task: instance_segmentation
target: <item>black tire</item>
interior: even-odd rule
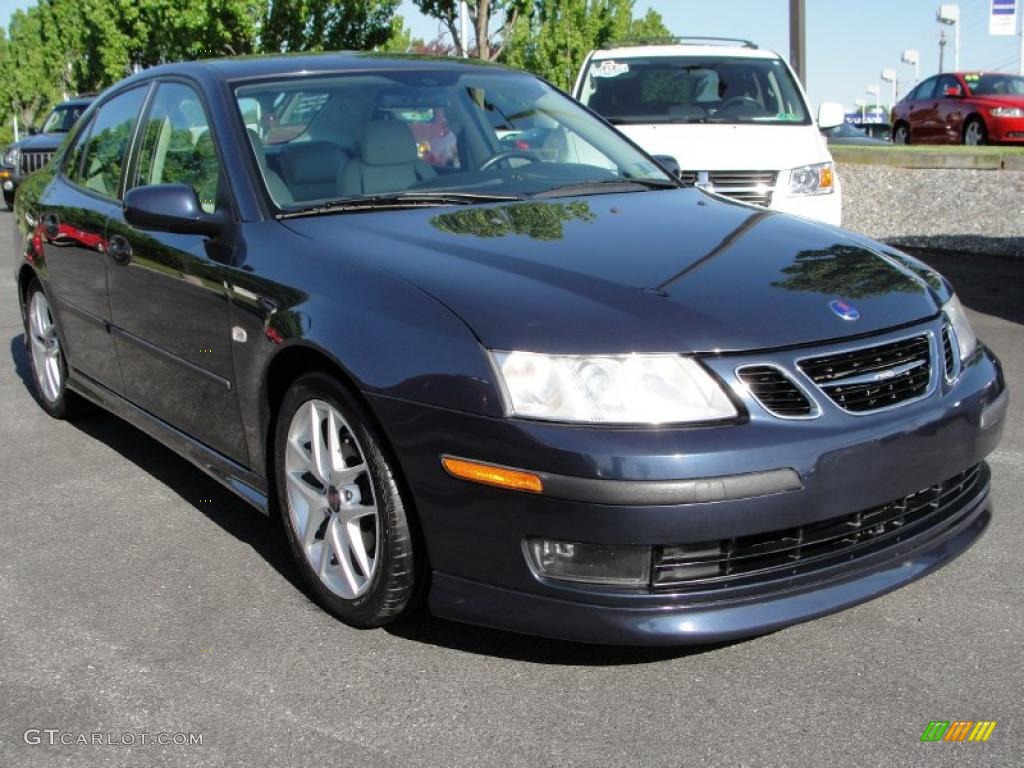
[[[41,372],[37,368],[38,363],[32,347],[32,324],[30,316],[35,295],[40,293],[49,308],[49,301],[38,279],[33,279],[27,288],[26,293],[24,324],[25,340],[32,377],[33,393],[40,406],[52,417],[58,419],[66,419],[80,412],[83,401],[67,388],[68,370],[59,331],[56,327],[56,321],[51,312],[50,317],[55,329],[55,334],[59,354],[56,358],[56,365],[59,372],[59,384],[53,397],[49,396],[43,389]]]
[[[911,144],[911,140],[909,126],[904,123],[897,123],[893,132],[893,143],[899,145],[907,145]]]
[[[14,206],[15,194],[13,190],[10,191],[4,190],[3,193],[4,202],[8,210],[13,211]]]
[[[360,628],[372,628],[387,625],[411,610],[419,601],[426,571],[422,550],[417,544],[413,534],[395,463],[391,457],[382,434],[364,405],[343,385],[327,373],[313,372],[299,377],[287,390],[278,411],[274,433],[274,475],[277,505],[294,559],[310,594],[319,605],[348,625]],[[375,551],[375,568],[365,592],[351,599],[346,599],[328,588],[308,559],[289,503],[285,463],[289,431],[294,415],[312,401],[323,401],[340,413],[361,451],[377,507]],[[321,548],[325,547],[324,530],[320,534]],[[325,520],[331,519],[325,508]],[[338,563],[333,556],[330,563]]]
[[[972,117],[965,122],[961,140],[962,145],[977,146],[984,146],[987,142],[987,133],[984,121],[980,118],[976,117]]]

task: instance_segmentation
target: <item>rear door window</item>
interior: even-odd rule
[[[129,143],[148,87],[138,87],[115,96],[102,105],[96,114],[82,151],[81,166],[69,166],[70,179],[75,183],[103,196],[115,199],[119,197],[120,181]],[[71,153],[73,162],[78,148]]]

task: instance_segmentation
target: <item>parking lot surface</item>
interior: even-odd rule
[[[1002,446],[992,458],[995,516],[988,532],[972,549],[944,569],[904,589],[841,613],[751,640],[716,647],[666,650],[591,647],[516,636],[423,617],[395,630],[355,631],[329,617],[303,595],[279,528],[165,448],[112,416],[96,412],[66,423],[50,419],[33,401],[11,266],[11,215],[0,214],[0,676],[0,766],[154,766],[158,765],[617,766],[968,766],[1021,765],[1024,752],[1024,602],[1021,598],[1024,519],[1024,408],[1016,385],[1024,375],[1024,261],[927,254],[958,286],[980,337],[1002,357],[1013,398]],[[931,720],[998,720],[987,743],[921,743],[921,733]],[[64,733],[124,742],[130,733],[135,744],[59,744]],[[154,744],[160,734],[201,734],[202,745]],[[37,743],[27,729],[57,729],[56,744]]]

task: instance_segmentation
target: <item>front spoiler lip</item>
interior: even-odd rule
[[[982,535],[990,520],[990,485],[985,486],[956,525],[937,535],[894,548],[887,560],[854,572],[792,590],[758,595],[744,600],[683,607],[665,605],[637,608],[576,602],[484,584],[435,571],[430,596],[430,610],[439,617],[495,628],[571,641],[611,645],[677,646],[727,641],[762,634],[842,610],[894,590],[936,570],[966,551]]]

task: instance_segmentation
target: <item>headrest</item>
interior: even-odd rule
[[[375,120],[367,123],[364,129],[361,147],[361,158],[366,165],[391,165],[412,163],[418,158],[416,142],[411,130],[405,122]]]
[[[345,151],[331,142],[311,141],[289,144],[281,154],[282,167],[287,181],[293,184],[314,184],[334,181],[346,157]]]

